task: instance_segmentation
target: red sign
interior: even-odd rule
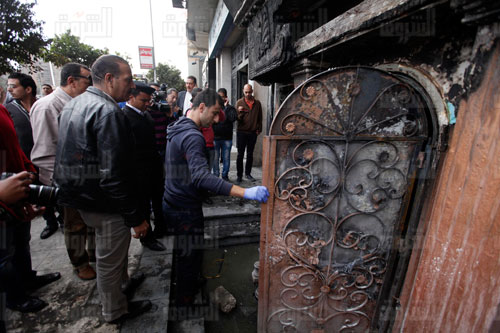
[[[140,66],[141,69],[153,69],[153,47],[143,47],[139,46],[139,50]]]

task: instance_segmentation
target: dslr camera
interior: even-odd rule
[[[54,206],[56,205],[59,188],[55,187],[42,185],[38,185],[30,184],[29,187],[29,195],[27,201],[32,204],[40,206]],[[3,172],[0,176],[0,180],[4,180],[16,174],[15,173]]]
[[[167,85],[163,82],[160,87],[160,90],[156,91],[152,94],[152,99],[150,109],[167,113],[170,113],[171,108],[169,104],[166,102],[167,96]]]

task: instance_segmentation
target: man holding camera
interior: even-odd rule
[[[155,137],[156,147],[163,164],[166,144],[166,130],[168,125],[176,120],[176,112],[179,108],[176,106],[177,94],[177,90],[174,88],[170,88],[166,90],[157,90],[153,92],[151,103],[147,106],[147,111],[153,120],[154,124]]]
[[[151,102],[147,109],[147,112],[153,120],[154,124],[154,131],[156,148],[159,155],[162,167],[164,163],[166,143],[166,132],[168,125],[177,120],[178,119],[177,115],[178,107],[176,104],[178,93],[175,88],[166,89],[164,90],[157,89],[152,95],[153,97]],[[155,186],[155,191],[152,196],[152,207],[154,215],[155,225],[155,237],[159,238],[166,235],[166,223],[163,217],[162,207],[164,172],[162,168],[162,178],[160,182],[161,186]],[[151,84],[150,88],[155,88]]]
[[[31,116],[31,122],[33,130],[34,145],[31,153],[32,161],[39,169],[40,175],[40,182],[45,185],[52,185],[53,176],[59,129],[58,118],[66,104],[73,98],[83,93],[92,83],[90,75],[90,69],[81,64],[73,63],[68,63],[61,68],[61,85],[51,94],[38,100],[32,107]],[[86,226],[77,210],[70,207],[63,207],[65,242],[69,258],[78,277],[84,281],[96,278],[95,270],[89,265],[90,256],[95,259],[95,250],[94,231]],[[49,237],[59,228],[53,214],[52,220],[47,219],[47,224],[39,238],[44,239]],[[88,253],[85,248],[88,239]],[[46,209],[54,209],[52,206]]]
[[[37,312],[48,304],[37,297],[28,295],[29,291],[38,289],[60,278],[60,273],[51,273],[43,275],[36,275],[36,271],[32,270],[30,248],[29,244],[30,236],[31,219],[41,211],[24,200],[29,194],[29,185],[35,180],[35,168],[22,151],[14,128],[12,120],[4,106],[0,105],[0,173],[19,173],[1,181],[0,192],[0,312],[1,320],[5,319],[5,311],[3,301],[6,300],[8,309],[24,312]],[[20,191],[24,191],[24,195],[20,195]]]
[[[131,227],[135,238],[145,237],[149,226],[140,209],[137,194],[137,182],[135,160],[135,142],[129,122],[117,103],[128,100],[131,89],[135,87],[129,64],[123,59],[114,55],[103,55],[94,62],[91,69],[93,86],[66,104],[60,118],[60,127],[54,175],[54,182],[59,188],[59,204],[78,209],[85,223],[96,229],[96,253],[97,285],[102,305],[103,318],[108,322],[119,323],[127,319],[135,317],[149,310],[152,305],[150,301],[129,301],[134,291],[143,280],[144,276],[129,278],[127,269],[128,265],[128,253],[131,237]]]
[[[158,187],[162,190],[163,186],[162,182],[163,176],[163,164],[156,149],[154,127],[154,122],[150,115],[145,111],[150,106],[151,96],[155,90],[143,83],[135,82],[136,87],[131,92],[130,97],[123,110],[132,128],[136,143],[135,156],[137,169],[135,173],[139,179],[139,184],[138,199],[140,202],[140,208],[149,226],[146,236],[140,239],[142,245],[153,251],[163,251],[166,249],[163,244],[156,239],[152,231],[150,219],[150,203],[154,193],[159,192]],[[155,233],[163,234],[167,227],[163,223],[163,217],[155,215]]]

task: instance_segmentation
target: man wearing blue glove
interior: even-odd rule
[[[223,103],[219,95],[213,89],[205,89],[196,95],[191,110],[186,117],[182,117],[176,122],[170,125],[167,130],[167,144],[165,160],[166,175],[163,208],[165,219],[168,223],[169,232],[175,234],[173,273],[174,293],[172,298],[179,313],[190,313],[186,309],[191,306],[198,291],[202,260],[202,249],[204,230],[204,219],[202,209],[202,204],[206,190],[217,194],[240,197],[265,203],[269,195],[267,188],[263,186],[258,186],[246,189],[217,177],[210,172],[205,151],[205,141],[200,128],[209,127],[218,120],[220,110]]]

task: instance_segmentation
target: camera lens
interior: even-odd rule
[[[33,204],[41,206],[55,206],[57,201],[58,188],[50,186],[36,185],[31,184],[29,187],[30,189],[28,201]]]

